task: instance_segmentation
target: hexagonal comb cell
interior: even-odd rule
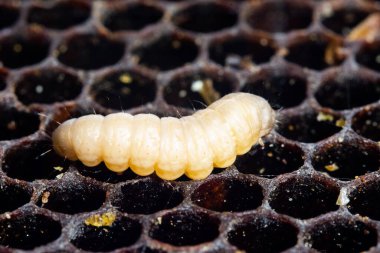
[[[68,38],[59,45],[55,53],[59,61],[68,66],[75,68],[87,70],[97,69],[114,64],[120,60],[124,54],[124,43],[119,41],[113,40],[101,35],[93,34],[78,34]]]
[[[363,66],[375,71],[380,71],[380,56],[379,58],[380,52],[380,41],[375,41],[372,43],[368,43],[364,44],[356,54],[356,61]]]
[[[156,94],[156,84],[153,78],[143,72],[132,70],[119,70],[117,71],[111,72],[99,78],[90,88],[90,93],[96,102],[107,108],[110,108],[118,110],[124,110],[139,106],[154,101]]]
[[[26,66],[35,64],[40,62],[48,56],[50,42],[46,35],[40,32],[34,31],[29,31],[25,33],[12,34],[8,36],[4,37],[0,39],[0,60],[5,67],[12,68],[20,68]]]
[[[0,179],[0,203],[2,203],[0,207],[0,213],[9,212],[14,210],[29,202],[31,198],[32,190],[29,186],[25,185],[20,185],[15,182],[9,181],[11,180]]]
[[[301,176],[303,177],[293,176],[294,177],[289,177],[285,180],[282,179],[279,184],[270,194],[269,204],[276,212],[286,214],[297,218],[306,219],[314,217],[328,212],[337,210],[339,206],[336,203],[339,193],[339,187],[333,181],[320,176]]]
[[[276,130],[283,136],[289,139],[295,140],[301,142],[311,143],[320,141],[325,139],[339,132],[345,124],[345,120],[343,116],[333,112],[326,110],[322,110],[318,111],[311,109],[301,110],[296,110],[282,114],[278,115],[279,120],[279,124],[276,126]]]
[[[0,68],[0,91],[4,89],[5,89],[6,85],[7,70],[6,72],[4,69]]]
[[[292,247],[297,243],[297,239],[298,229],[288,221],[275,216],[255,214],[254,215],[245,217],[234,225],[231,231],[228,232],[228,240],[230,243],[238,248],[247,252],[280,252]],[[276,241],[272,239],[276,237]]]
[[[315,97],[322,106],[329,107],[333,109],[340,110],[349,109],[375,102],[380,99],[380,84],[378,78],[372,76],[358,71],[336,69],[326,73],[322,79],[322,84],[315,93]]]
[[[163,11],[158,7],[152,4],[144,3],[139,3],[134,3],[117,6],[106,12],[102,20],[105,27],[114,32],[120,31],[133,30],[139,30],[145,28],[145,27],[159,22],[163,15]]]
[[[354,116],[352,120],[352,126],[353,130],[362,136],[378,142],[380,141],[380,109],[377,105],[377,107],[366,107],[364,108],[355,115]]]
[[[223,66],[232,67],[238,69],[249,69],[257,64],[261,64],[269,61],[274,54],[275,53],[275,49],[272,42],[267,38],[261,38],[257,36],[245,34],[233,36],[220,37],[212,41],[209,47],[209,53],[210,59],[219,64]]]
[[[91,8],[85,1],[77,0],[66,0],[57,3],[50,7],[34,6],[30,9],[27,18],[28,23],[33,23],[41,25],[49,28],[61,30],[66,29],[72,26],[82,23],[88,19],[90,15]]]
[[[71,243],[80,249],[88,251],[110,251],[115,249],[129,246],[135,243],[141,235],[141,227],[140,223],[133,219],[111,212],[104,212],[102,213],[96,213],[89,216],[75,227],[72,228],[73,232],[71,235]]]
[[[234,10],[225,5],[209,2],[203,3],[199,2],[188,6],[185,8],[175,13],[172,18],[172,22],[177,26],[183,29],[196,32],[200,32],[205,33],[212,32],[224,29],[233,26],[237,21],[238,17]]]
[[[272,141],[266,141],[263,146],[257,145],[252,148],[250,152],[237,158],[235,165],[240,172],[246,174],[253,174],[264,177],[270,178],[299,169],[303,165],[304,161],[304,156],[303,152],[300,147],[294,144],[287,143],[279,140]]]
[[[166,33],[158,37],[151,39],[150,38],[141,45],[140,44],[134,49],[132,51],[134,58],[138,63],[152,69],[164,71],[170,70],[175,68],[180,67],[195,60],[198,55],[199,51],[198,47],[195,42],[192,38],[180,33]]]
[[[184,211],[186,210],[180,210],[167,213],[162,216],[158,217],[151,227],[149,232],[149,236],[162,242],[177,246],[186,246],[195,245],[212,241],[219,235],[218,226],[219,228],[219,220],[205,213],[192,210]]]
[[[230,73],[222,73],[220,69],[216,68],[206,68],[202,69],[198,69],[183,71],[181,71],[171,79],[168,85],[164,89],[164,98],[166,102],[172,105],[192,109],[202,109],[213,102],[236,89],[238,85],[238,80]]]
[[[19,17],[19,11],[16,7],[3,4],[1,4],[0,7],[0,29],[3,29],[8,27],[12,25],[16,22]]]
[[[312,6],[304,1],[290,1],[286,0],[281,2],[275,1],[267,1],[260,4],[254,4],[248,13],[247,18],[247,22],[252,28],[269,32],[287,32],[298,29],[302,29],[306,28],[311,24],[313,11]]]
[[[83,85],[76,75],[59,68],[47,68],[45,69],[38,69],[24,73],[20,80],[15,85],[15,92],[19,100],[26,105],[33,103],[46,103],[46,104],[75,99],[80,93]]]
[[[30,250],[34,248],[51,242],[57,239],[61,234],[61,226],[59,222],[45,215],[37,213],[24,213],[26,214],[13,215],[9,218],[4,218],[0,219],[0,245],[5,246],[11,248]]]
[[[335,215],[329,219],[327,218],[317,222],[311,226],[306,234],[305,242],[312,248],[325,252],[357,252],[366,251],[377,244],[377,233],[374,227],[360,220],[341,217]]]
[[[307,81],[305,75],[302,74],[302,70],[296,67],[276,66],[276,68],[267,68],[250,76],[243,86],[242,91],[258,95],[263,97],[268,100],[272,107],[278,109],[296,106],[303,102],[306,96]]]
[[[182,202],[183,198],[181,191],[175,186],[169,183],[147,180],[149,181],[142,181],[127,183],[120,186],[112,199],[112,205],[122,212],[137,214],[149,214],[166,209],[170,209],[178,205]]]
[[[252,181],[248,179],[240,179],[236,178],[234,179],[221,177],[209,180],[201,184],[194,192],[191,197],[193,203],[197,205],[211,210],[223,212],[237,212],[251,210],[255,209],[261,205],[263,198],[262,188],[256,181]]]
[[[347,137],[346,138],[338,137],[337,140],[332,140],[319,146],[313,156],[313,165],[315,169],[341,180],[349,180],[353,179],[357,176],[363,175],[369,172],[378,170],[380,166],[380,152],[377,145],[359,139]]]

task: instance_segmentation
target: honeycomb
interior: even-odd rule
[[[364,251],[379,252],[380,210],[380,32],[380,20],[354,40],[352,33],[368,18],[380,12],[380,0],[340,0],[336,1],[290,0],[243,1],[223,0],[110,1],[70,0],[59,1],[13,0],[0,2],[0,179],[0,252],[77,252],[81,251],[150,252],[358,252]],[[184,176],[175,181],[162,181],[157,176],[139,177],[128,170],[121,174],[111,173],[103,164],[89,169],[80,163],[67,161],[52,152],[51,134],[58,124],[70,118],[92,113],[107,114],[123,110],[130,113],[153,113],[160,116],[182,116],[202,108],[216,97],[238,91],[251,92],[265,97],[278,112],[278,122],[275,129],[264,140],[264,145],[255,145],[248,154],[239,157],[234,165],[225,170],[217,169],[206,180],[192,181]],[[209,90],[205,93],[196,88],[199,84],[208,86]]]

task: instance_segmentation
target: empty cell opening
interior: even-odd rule
[[[218,237],[219,233],[218,229],[219,225],[219,220],[204,213],[192,211],[177,211],[166,214],[163,216],[156,219],[157,220],[152,226],[149,232],[149,236],[157,240],[176,246],[186,246],[195,245],[211,241]]]
[[[369,13],[363,10],[352,8],[341,8],[330,13],[326,14],[322,17],[322,23],[324,26],[338,34],[345,36],[349,34],[351,30],[367,17]]]
[[[2,245],[10,248],[14,248],[26,250],[30,250],[34,248],[48,243],[53,241],[58,238],[61,234],[61,226],[59,222],[52,219],[46,216],[39,214],[22,214],[24,215],[13,216],[9,219],[0,220],[0,245]]]
[[[191,31],[205,33],[212,32],[224,29],[233,26],[237,21],[237,15],[235,11],[223,5],[209,2],[211,3],[200,3],[194,4],[186,8],[181,10],[174,14],[172,21],[175,25],[183,29]]]
[[[376,246],[377,242],[377,232],[375,228],[361,221],[353,220],[339,217],[335,217],[330,220],[323,221],[314,225],[306,235],[307,237],[305,242],[313,248],[327,253],[334,252],[362,252],[367,250],[373,246]]]
[[[35,64],[40,62],[47,57],[49,50],[50,42],[47,37],[42,34],[34,33],[30,33],[21,35],[17,34],[8,36],[0,40],[0,60],[3,64],[5,66],[9,68],[19,68],[30,65]]]
[[[59,174],[65,172],[68,168],[69,161],[65,160],[63,157],[59,157],[52,149],[52,143],[45,141],[39,141],[37,142],[25,143],[20,146],[15,146],[8,149],[7,150],[2,161],[2,169],[9,177],[28,181],[32,181],[38,179],[54,179]]]
[[[269,204],[276,212],[286,214],[296,218],[305,219],[311,218],[328,212],[337,210],[339,206],[336,203],[340,189],[333,181],[317,177],[303,176],[305,177],[292,177],[287,180],[280,183],[275,190],[271,192],[270,197]]]
[[[285,108],[296,106],[303,102],[306,97],[306,90],[307,82],[305,78],[296,76],[289,73],[278,73],[277,69],[271,71],[258,78],[254,76],[247,81],[241,91],[258,95],[268,100],[272,107],[276,109]]]
[[[10,140],[20,138],[31,134],[37,131],[39,128],[40,121],[38,115],[34,113],[25,112],[23,111],[19,111],[15,108],[5,108],[4,105],[0,107],[0,140]]]
[[[169,209],[174,207],[178,205],[182,202],[183,198],[182,194],[180,190],[174,186],[168,183],[161,181],[138,181],[140,182],[122,185],[116,195],[112,201],[112,205],[118,208],[122,212],[137,214],[149,214],[157,212],[165,209]]]
[[[0,180],[0,213],[9,212],[14,210],[20,207],[29,202],[31,197],[32,191],[30,188],[25,185],[20,185],[15,183],[11,183],[3,180]]]
[[[323,80],[322,84],[316,92],[315,96],[318,102],[323,106],[332,108],[338,110],[350,109],[356,107],[365,105],[376,101],[380,99],[380,81],[367,78],[362,74],[358,73],[345,73],[341,74],[333,72],[333,76],[329,76]]]
[[[182,66],[187,63],[194,61],[198,55],[198,47],[195,43],[193,39],[184,36],[176,33],[171,34],[167,34],[163,35],[156,39],[138,47],[131,52],[134,54],[136,59],[138,63],[150,68],[164,71],[176,68]]]
[[[170,104],[176,106],[192,109],[204,109],[206,104],[208,105],[234,90],[234,85],[237,85],[237,80],[232,76],[225,74],[221,74],[219,70],[211,71],[204,71],[191,71],[186,73],[182,73],[174,77],[164,89],[164,99]]]
[[[313,159],[313,165],[315,169],[341,180],[349,180],[353,179],[357,176],[363,175],[369,172],[378,170],[380,166],[380,153],[378,148],[375,144],[366,143],[358,139],[351,140],[347,139],[342,141],[338,139],[338,140],[324,145],[318,148],[314,154]]]
[[[257,64],[268,62],[275,52],[275,50],[271,44],[268,40],[263,38],[261,39],[250,38],[246,36],[239,36],[235,37],[225,38],[213,41],[209,49],[209,55],[212,60],[221,65],[230,67],[238,69],[248,69],[252,67]]]
[[[309,110],[304,112],[297,111],[292,114],[280,116],[280,120],[276,127],[277,132],[287,138],[298,141],[302,142],[311,143],[320,141],[325,139],[339,132],[345,124],[345,120],[344,117],[329,111],[319,111]]]
[[[46,104],[74,99],[80,94],[82,88],[82,84],[78,78],[74,75],[60,69],[48,68],[50,69],[35,70],[25,73],[20,81],[16,83],[15,92],[19,100],[26,105],[33,103],[44,103]]]
[[[77,181],[65,182],[61,181],[43,190],[37,202],[37,205],[50,210],[63,213],[69,214],[73,214],[95,210],[102,206],[102,205],[105,200],[105,191],[99,187],[95,185]]]
[[[366,108],[359,112],[353,117],[352,122],[352,127],[354,131],[361,135],[374,141],[380,142],[380,108],[378,107],[376,108],[366,109]]]
[[[249,253],[252,252],[281,252],[293,246],[297,243],[297,239],[298,229],[291,224],[278,218],[262,216],[253,216],[245,219],[234,226],[232,230],[228,232],[228,241],[239,249]]]
[[[357,52],[356,57],[357,62],[362,65],[368,68],[376,71],[380,71],[380,42],[375,42],[371,44],[366,44]]]
[[[112,31],[133,30],[138,30],[142,29],[147,26],[158,22],[162,18],[163,14],[162,10],[157,7],[153,5],[149,5],[141,3],[134,3],[126,6],[109,11],[105,16],[103,20],[103,25]]]
[[[19,16],[19,10],[16,8],[10,6],[4,5],[0,5],[0,29],[3,29],[12,25],[18,20]]]
[[[86,166],[79,162],[74,162],[74,166],[78,171],[80,174],[86,177],[92,178],[98,181],[102,182],[111,183],[113,184],[130,180],[136,179],[138,176],[131,171],[133,170],[127,169],[126,171],[118,173],[112,171],[108,169],[104,163],[100,163],[99,165],[90,168]]]
[[[322,70],[331,66],[338,65],[343,61],[343,57],[340,53],[340,43],[334,40],[321,37],[317,35],[312,35],[304,39],[299,39],[294,42],[288,46],[287,53],[285,57],[288,61],[292,62],[301,66],[316,70]]]
[[[275,33],[276,32],[286,32],[297,29],[302,29],[306,28],[311,24],[313,11],[310,5],[305,4],[301,1],[272,1],[270,2],[265,2],[255,8],[251,9],[247,17],[247,22],[252,28],[266,31]]]
[[[80,249],[88,251],[100,252],[101,251],[109,251],[132,245],[139,239],[142,229],[140,223],[132,219],[125,217],[117,217],[116,214],[110,212],[108,213],[95,214],[89,217],[75,229],[71,239],[71,243]]]
[[[238,157],[235,165],[239,171],[245,174],[253,174],[264,177],[268,178],[272,178],[276,176],[294,171],[298,169],[303,165],[304,161],[304,154],[302,150],[297,145],[284,143],[280,142],[270,142],[266,141],[264,146],[256,145],[246,154]]]
[[[347,206],[351,213],[355,214],[359,214],[362,216],[366,216],[376,220],[380,220],[380,204],[378,200],[380,197],[380,182],[377,177],[372,179],[366,180],[361,183],[353,188],[348,197],[350,201]]]
[[[66,29],[84,22],[89,18],[91,9],[89,5],[82,1],[69,0],[59,2],[50,8],[46,8],[35,6],[30,9],[27,18],[27,23],[34,23],[39,24],[46,27],[59,30]]]
[[[7,72],[4,70],[0,68],[0,91],[4,89],[5,89],[6,85]]]
[[[69,38],[58,46],[55,52],[60,62],[71,67],[86,70],[97,69],[114,64],[120,60],[123,56],[125,47],[124,43],[98,35],[90,34],[79,34]]]
[[[199,206],[212,210],[222,212],[238,212],[256,209],[261,205],[263,198],[262,187],[257,183],[258,182],[240,179],[235,179],[217,178],[205,182],[197,188],[191,197],[192,202]]]
[[[154,101],[156,94],[156,85],[154,80],[143,74],[135,71],[117,71],[106,75],[92,85],[90,89],[90,93],[96,102],[105,107],[120,110],[124,110],[139,106]]]

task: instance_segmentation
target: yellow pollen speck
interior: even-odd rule
[[[133,80],[131,76],[127,73],[125,73],[119,76],[119,81],[125,84],[128,84],[132,82]]]
[[[52,167],[56,170],[59,171],[63,171],[63,167],[59,166],[54,166],[56,167]]]
[[[327,165],[326,164],[325,169],[329,171],[329,172],[333,172],[339,169],[339,168],[334,162],[333,164]]]
[[[41,201],[43,205],[44,204],[48,203],[48,199],[50,195],[50,192],[44,192],[42,195]]]
[[[317,121],[333,121],[334,119],[334,117],[332,115],[321,112],[320,112],[317,117]]]
[[[97,227],[108,226],[112,226],[113,223],[116,219],[116,214],[111,212],[107,212],[100,215],[101,214],[96,214],[91,216],[87,218],[84,222],[87,226],[93,226]]]
[[[345,121],[342,117],[341,119],[337,120],[335,124],[337,127],[343,127],[345,125]]]

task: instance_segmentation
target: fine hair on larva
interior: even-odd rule
[[[233,164],[237,156],[248,152],[260,139],[271,131],[275,123],[275,112],[266,100],[258,96],[248,93],[231,93],[214,102],[206,108],[197,111],[192,115],[179,118],[169,117],[160,118],[152,114],[138,114],[134,116],[123,112],[106,115],[88,115],[68,120],[61,124],[53,133],[52,137],[54,150],[60,155],[70,160],[80,160],[85,166],[94,167],[103,161],[108,169],[115,172],[122,172],[129,168],[135,173],[141,176],[146,176],[155,172],[160,178],[167,180],[175,180],[184,174],[191,179],[204,179],[212,172],[213,168],[225,168]]]

